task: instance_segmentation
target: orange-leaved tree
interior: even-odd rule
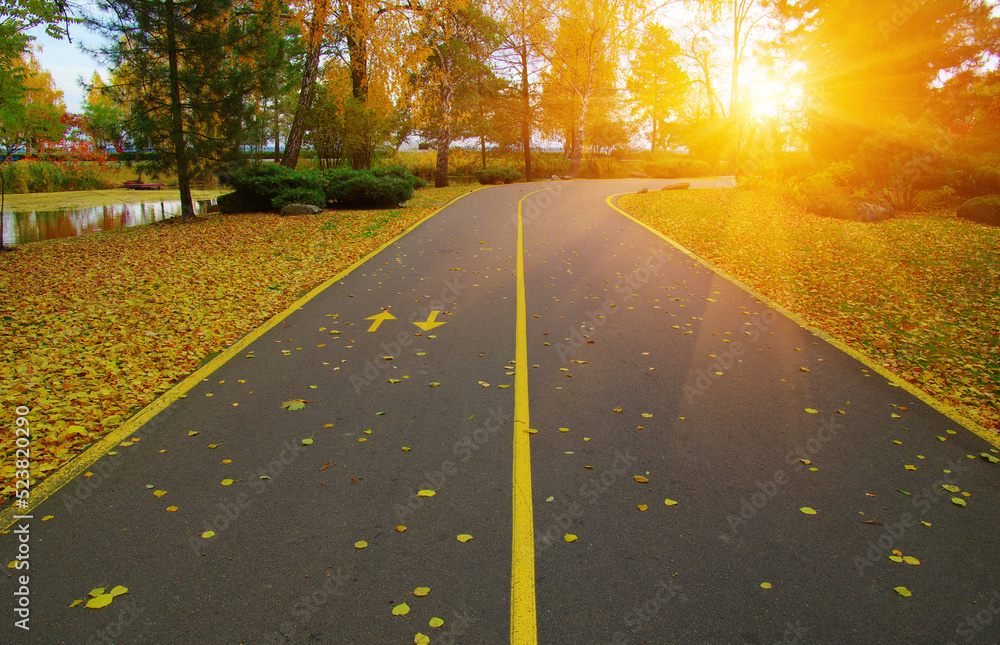
[[[638,27],[671,1],[649,4],[644,0],[561,0],[555,4],[554,15],[558,25],[557,34],[541,51],[549,66],[549,78],[571,93],[575,111],[570,173],[575,178],[579,173],[585,143],[589,110],[596,97],[616,92],[620,61],[626,53],[636,49],[640,31]]]

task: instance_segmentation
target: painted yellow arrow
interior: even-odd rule
[[[437,311],[430,311],[427,321],[423,322],[414,322],[413,324],[425,331],[428,331],[436,327],[447,323],[445,322],[435,322],[437,315],[441,312]]]
[[[381,323],[385,320],[392,320],[397,318],[391,314],[387,311],[383,311],[376,315],[364,319],[369,320],[374,320],[375,322],[368,328],[367,332],[375,332],[379,327]]]

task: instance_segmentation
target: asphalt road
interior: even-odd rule
[[[1000,466],[978,456],[994,447],[606,204],[608,195],[664,185],[662,179],[507,185],[478,191],[445,208],[257,338],[120,446],[31,512],[30,531],[30,632],[14,627],[20,571],[7,569],[2,643],[333,643],[368,644],[413,643],[418,631],[435,643],[511,644],[513,489],[530,484],[537,642],[546,644],[637,643],[987,643],[1000,641]],[[530,406],[530,481],[514,481],[515,400],[524,374]],[[518,202],[522,207],[526,363],[517,363]],[[97,587],[128,587],[101,610],[69,605]],[[1,552],[13,560],[19,536],[0,535]],[[920,564],[891,561],[893,549]]]

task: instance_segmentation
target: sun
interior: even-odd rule
[[[801,101],[803,93],[801,87],[796,83],[783,79],[774,79],[761,75],[754,78],[748,78],[745,85],[746,97],[750,111],[755,117],[762,119],[776,118],[795,109]]]

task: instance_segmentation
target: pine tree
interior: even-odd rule
[[[111,44],[101,52],[116,71],[116,83],[106,88],[127,111],[125,126],[138,151],[152,151],[154,157],[146,166],[155,171],[176,170],[184,219],[194,218],[190,182],[214,167],[240,158],[240,147],[254,131],[248,124],[254,111],[250,96],[266,82],[267,74],[261,73],[272,61],[260,60],[253,50],[265,33],[273,32],[279,5],[275,0],[111,0],[97,0],[105,15],[91,17],[89,22],[105,34]]]

